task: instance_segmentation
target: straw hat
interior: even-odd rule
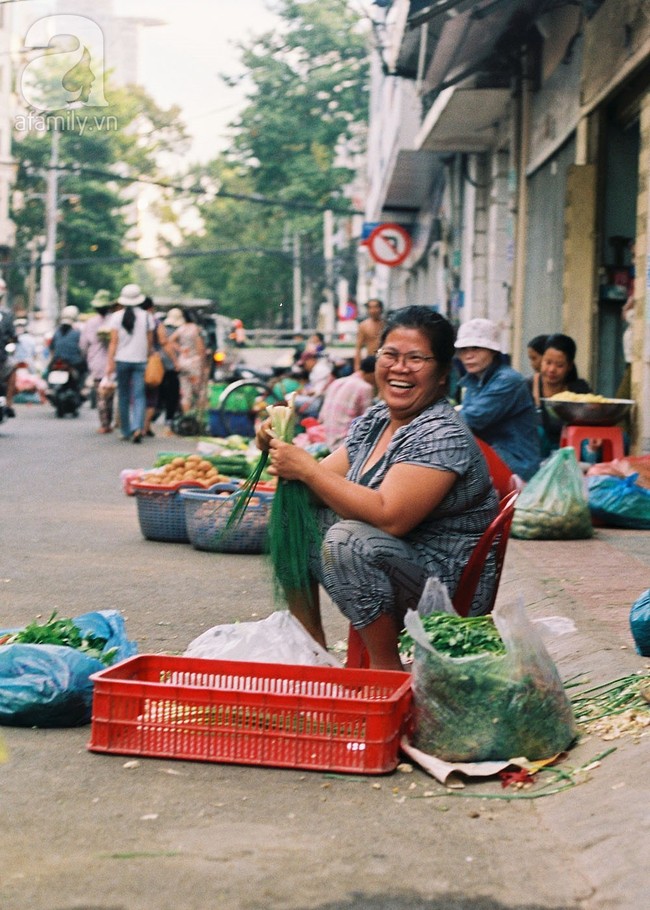
[[[97,291],[90,304],[93,309],[98,309],[112,306],[112,299],[110,291],[103,289]]]
[[[118,303],[124,306],[137,306],[144,302],[145,297],[138,284],[127,284],[122,289],[118,298]]]

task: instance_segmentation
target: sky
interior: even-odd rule
[[[189,160],[206,162],[227,145],[227,124],[235,118],[244,100],[243,90],[226,86],[220,78],[220,73],[237,74],[241,69],[236,43],[272,29],[277,22],[264,0],[113,0],[113,11],[116,15],[149,17],[166,23],[140,29],[138,80],[161,107],[178,104],[183,112],[183,118],[193,139]],[[14,6],[14,31],[19,36],[37,18],[55,12],[55,0],[26,0]],[[84,0],[69,0],[69,10],[72,14]]]
[[[181,105],[188,130],[195,136],[191,153],[195,159],[206,161],[226,145],[226,126],[234,119],[243,100],[243,91],[226,87],[219,77],[221,73],[235,74],[242,70],[235,44],[272,28],[276,19],[268,10],[263,0],[122,0],[115,3],[115,11],[127,15],[144,15],[167,21],[168,25],[143,28],[140,34],[140,56],[139,79],[158,103],[165,107],[174,103]]]

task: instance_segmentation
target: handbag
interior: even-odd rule
[[[165,371],[161,356],[158,352],[154,351],[148,356],[145,372],[145,385],[152,387],[156,387],[160,385],[163,379]]]

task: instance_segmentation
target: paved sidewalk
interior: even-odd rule
[[[650,736],[608,742],[590,735],[572,749],[565,767],[576,768],[615,747],[570,790],[544,798],[505,803],[498,781],[468,786],[462,796],[448,791],[417,768],[378,778],[143,758],[131,765],[124,756],[88,753],[89,729],[35,730],[3,727],[0,733],[10,749],[10,761],[0,767],[4,823],[0,832],[0,908],[9,910],[372,910],[646,910],[650,890],[648,793]],[[0,623],[15,627],[57,609],[62,616],[111,607],[121,611],[141,651],[180,653],[193,638],[216,623],[263,618],[273,607],[270,574],[264,557],[205,554],[186,545],[146,542],[139,531],[134,500],[123,495],[118,479],[121,468],[151,465],[158,450],[191,451],[192,440],[150,438],[137,447],[96,433],[96,413],[83,409],[79,421],[56,421],[50,408],[22,407],[16,420],[0,426],[1,493]],[[576,628],[547,645],[563,677],[602,683],[650,666],[650,660],[635,654],[628,621],[630,605],[650,586],[650,533],[598,529],[593,540],[558,542],[510,540],[499,599],[522,597],[531,618],[562,616],[572,620]],[[329,641],[344,638],[347,625],[332,605],[325,605]]]
[[[594,686],[643,669],[650,673],[650,658],[640,657],[635,650],[629,624],[630,607],[650,585],[650,532],[597,528],[592,540],[559,542],[510,540],[499,598],[523,595],[531,617],[563,616],[575,622],[576,632],[561,636],[548,646],[562,677],[568,679],[580,674],[580,681]],[[541,820],[554,832],[559,848],[580,857],[580,866],[593,891],[584,907],[640,910],[647,905],[650,885],[647,845],[650,832],[650,804],[647,797],[650,777],[650,731],[638,742],[629,736],[607,742],[595,736],[585,737],[569,756],[575,766],[609,748],[616,748],[593,772],[589,784],[573,789],[565,800],[557,797],[538,801]]]

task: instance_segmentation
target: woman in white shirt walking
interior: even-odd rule
[[[122,439],[140,443],[143,435],[146,402],[144,377],[148,355],[152,351],[154,322],[150,314],[139,308],[145,297],[138,284],[129,284],[123,287],[117,302],[124,308],[110,317],[111,336],[108,350],[106,375],[116,374],[121,435]]]

